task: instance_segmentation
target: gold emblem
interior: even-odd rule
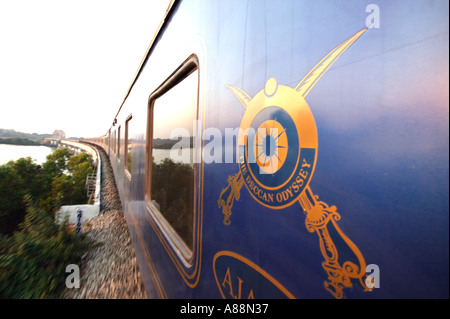
[[[328,276],[328,281],[324,282],[325,288],[337,298],[343,298],[343,288],[353,286],[353,282],[357,282],[368,291],[364,281],[366,268],[365,260],[358,248],[343,232],[337,224],[341,217],[334,206],[329,206],[314,195],[309,186],[314,170],[317,158],[318,144],[317,131],[313,115],[305,99],[309,92],[332,65],[367,29],[363,29],[336,47],[311,69],[295,88],[279,85],[273,77],[266,82],[265,88],[252,97],[243,90],[235,86],[227,86],[246,109],[240,125],[241,130],[238,139],[239,161],[239,173],[228,177],[228,186],[221,192],[218,204],[222,209],[225,225],[230,225],[231,210],[235,200],[239,200],[241,188],[245,185],[251,196],[260,204],[273,209],[282,209],[296,202],[300,203],[306,215],[305,225],[308,231],[318,234],[321,252],[325,260],[322,265]]]

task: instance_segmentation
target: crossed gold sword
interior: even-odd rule
[[[336,223],[341,217],[337,210],[336,206],[330,206],[319,200],[318,196],[313,193],[308,185],[299,197],[299,202],[306,214],[305,224],[308,231],[312,233],[316,232],[320,241],[320,248],[325,261],[321,264],[328,275],[328,281],[324,281],[324,287],[337,299],[344,297],[343,288],[353,286],[352,280],[358,281],[366,292],[374,285],[366,285],[366,268],[366,264],[363,256],[357,247],[343,232]],[[299,82],[295,89],[304,99],[318,81],[328,70],[335,61],[368,29],[365,28],[344,41],[329,53],[309,71],[307,75]],[[240,191],[244,183],[240,170],[237,174],[228,178],[228,185],[221,193],[218,202],[224,215],[224,225],[230,225],[231,209],[235,200],[240,199]],[[330,227],[334,227],[333,237],[337,234],[340,238],[340,250],[343,242],[347,245],[347,253],[344,257],[351,251],[353,258],[346,258],[352,260],[341,260],[338,250],[330,233]],[[227,86],[245,107],[253,99],[245,92],[236,86]]]

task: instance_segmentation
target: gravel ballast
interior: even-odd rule
[[[81,274],[80,288],[66,288],[64,298],[75,299],[142,299],[146,296],[140,273],[121,204],[109,159],[101,148],[97,147],[102,161],[102,172],[101,209],[99,215],[83,223],[83,231],[91,241],[95,248],[91,249],[83,255],[82,260],[79,266]]]

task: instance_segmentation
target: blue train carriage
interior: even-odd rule
[[[148,296],[156,298],[448,298],[448,171],[448,2],[443,1],[211,1],[172,1],[106,136],[89,140],[101,145],[109,154]]]

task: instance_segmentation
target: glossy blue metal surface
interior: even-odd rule
[[[221,278],[215,272],[215,261],[230,261],[231,268],[255,266],[254,280],[264,280],[297,298],[334,298],[323,286],[328,276],[322,265],[324,258],[317,235],[308,231],[302,206],[297,202],[281,210],[260,205],[244,186],[240,191],[240,198],[234,201],[229,226],[223,224],[224,216],[218,202],[222,191],[228,184],[228,178],[239,172],[239,163],[223,163],[228,149],[222,148],[222,162],[202,163],[198,165],[196,244],[192,264],[183,260],[169,237],[152,217],[146,202],[147,125],[148,97],[193,53],[199,58],[199,118],[203,128],[217,128],[224,136],[226,128],[238,128],[246,110],[226,85],[238,86],[252,97],[264,88],[268,79],[272,77],[281,85],[293,87],[327,54],[339,44],[366,26],[368,1],[198,1],[176,1],[134,86],[117,116],[117,124],[110,128],[114,133],[120,124],[123,133],[126,118],[132,113],[129,132],[133,140],[133,167],[130,179],[124,172],[124,137],[121,135],[121,159],[108,145],[108,135],[93,141],[108,149],[148,296],[156,298],[221,298],[228,293],[237,296],[237,288],[247,289],[245,295],[257,297],[267,284],[241,281],[223,264],[217,265]],[[305,99],[314,117],[319,142],[316,166],[309,185],[321,201],[336,206],[341,218],[337,223],[342,231],[359,249],[366,263],[378,265],[380,272],[380,287],[369,292],[358,289],[356,284],[342,290],[347,298],[449,298],[449,264],[449,212],[448,31],[448,1],[378,1],[380,28],[369,28],[325,73]],[[233,258],[216,258],[220,252],[230,252]],[[204,141],[203,147],[213,141],[212,137]]]

